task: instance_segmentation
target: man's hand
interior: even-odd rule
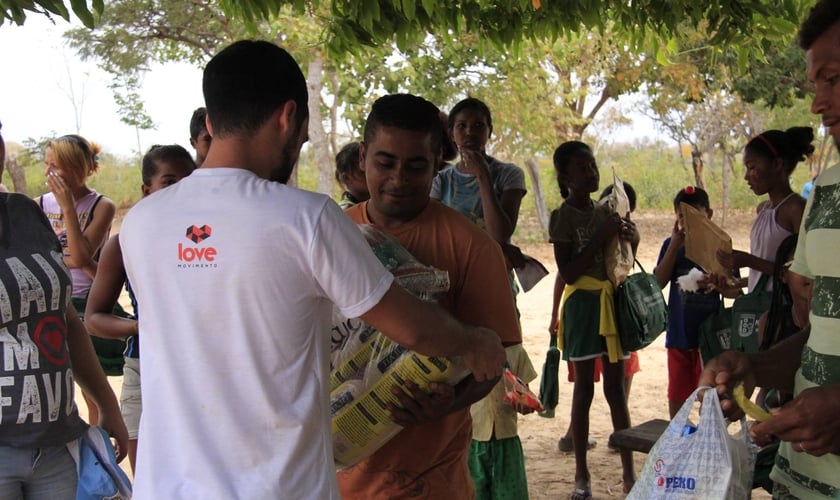
[[[774,413],[770,419],[754,425],[751,429],[751,433],[758,441],[775,435],[782,440],[790,442],[794,451],[807,453],[818,457],[827,453],[840,451],[840,421],[837,417],[840,412],[840,385],[831,385],[805,389],[793,400]]]
[[[711,360],[706,366],[700,377],[698,386],[709,386],[714,387],[720,399],[721,407],[723,414],[733,420],[743,416],[743,412],[734,401],[728,397],[731,393],[734,386],[740,382],[744,382],[745,394],[750,395],[754,389],[756,384],[750,363],[747,357],[744,353],[733,351],[725,351],[719,356]]]
[[[438,419],[451,412],[452,405],[455,393],[453,386],[443,383],[429,383],[428,392],[424,391],[412,381],[406,379],[405,387],[411,394],[410,396],[398,386],[393,386],[391,391],[400,400],[400,407],[389,403],[388,408],[391,414],[391,420],[401,426],[406,427],[423,423]]]
[[[506,359],[506,353],[497,334],[493,331],[489,329],[481,327],[466,327],[472,330],[473,338],[473,348],[467,352],[463,354],[463,360],[477,382],[488,380],[499,377],[502,373]]]

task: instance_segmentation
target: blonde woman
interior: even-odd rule
[[[50,191],[36,200],[48,219],[62,246],[64,263],[69,268],[72,279],[72,302],[80,316],[84,314],[87,297],[97,266],[96,258],[109,233],[115,214],[115,203],[87,186],[87,181],[98,169],[98,157],[101,147],[77,135],[66,135],[49,141],[45,151],[45,179]],[[122,349],[125,343],[120,340],[113,341],[92,337],[95,349],[106,374],[119,374],[122,364]],[[90,424],[98,423],[98,408],[83,394],[88,404]],[[108,362],[111,358],[115,359],[113,366]]]

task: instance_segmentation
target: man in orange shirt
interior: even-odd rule
[[[370,200],[347,209],[346,213],[357,223],[375,224],[394,236],[419,262],[449,272],[451,289],[439,303],[462,322],[488,327],[497,332],[505,346],[521,343],[512,293],[506,277],[504,259],[499,245],[477,226],[457,212],[430,198],[429,194],[440,152],[441,125],[436,107],[425,99],[406,94],[384,96],[375,102],[366,122],[360,157],[371,195]],[[474,498],[475,494],[467,462],[471,433],[470,405],[485,396],[499,379],[478,383],[470,376],[455,386],[433,383],[428,394],[413,386],[413,398],[401,395],[401,408],[391,408],[392,418],[405,428],[375,453],[355,466],[337,473],[343,499],[398,498],[417,497],[441,499]]]

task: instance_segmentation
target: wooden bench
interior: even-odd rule
[[[654,419],[638,425],[613,433],[609,438],[609,445],[616,448],[648,453],[652,447],[668,426],[670,422],[662,419]]]

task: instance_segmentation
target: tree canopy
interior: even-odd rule
[[[761,51],[770,43],[789,36],[814,0],[732,0],[725,2],[705,2],[694,0],[518,0],[503,2],[492,0],[220,0],[220,6],[227,15],[252,23],[275,18],[283,8],[291,6],[298,13],[329,12],[323,34],[327,49],[337,54],[356,53],[361,47],[388,44],[395,38],[399,48],[404,49],[421,42],[427,34],[456,35],[465,32],[477,34],[481,39],[500,47],[516,47],[524,40],[553,40],[560,36],[585,29],[603,31],[609,23],[617,23],[626,44],[642,49],[651,40],[674,40],[686,26],[708,30],[712,46],[738,46],[741,60],[745,64],[748,56]],[[104,0],[69,0],[70,8],[61,0],[0,0],[0,23],[8,20],[21,25],[29,12],[69,19],[71,10],[88,28],[93,28],[104,8]],[[656,50],[658,46],[651,45],[645,48]]]

